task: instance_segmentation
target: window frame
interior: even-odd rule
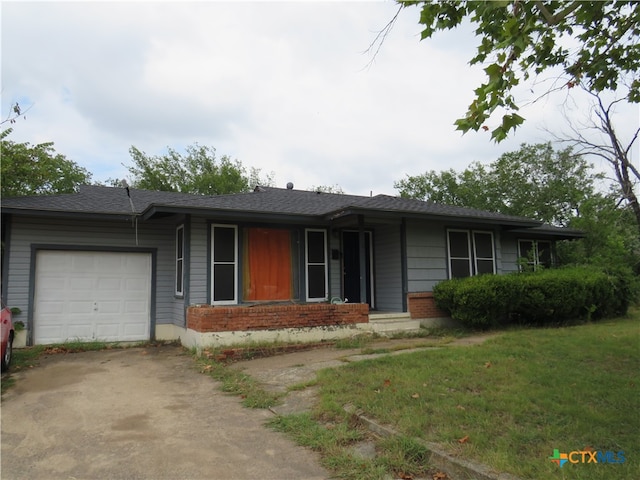
[[[305,230],[305,298],[307,302],[320,302],[327,301],[329,292],[328,277],[328,272],[329,260],[327,244],[327,229],[307,228]],[[324,274],[324,297],[310,297],[309,286],[309,274],[310,266],[323,266]],[[323,262],[309,262],[309,232],[319,232],[323,234]]]
[[[234,305],[238,304],[238,292],[239,288],[238,283],[239,256],[238,247],[238,226],[230,224],[210,224],[211,240],[210,248],[211,260],[210,267],[211,289],[210,293],[212,305]],[[233,265],[233,299],[225,300],[215,300],[215,265]],[[216,262],[215,255],[215,228],[221,228],[232,229],[234,233],[233,240],[234,260],[230,262],[228,261],[220,261]]]
[[[496,274],[497,270],[495,239],[494,231],[484,230],[477,230],[467,229],[451,228],[446,230],[447,256],[448,278],[468,278],[466,277],[453,277],[452,260],[464,260],[468,261],[468,265],[469,277],[479,275],[478,270],[478,260],[485,261],[492,260],[492,274]],[[452,257],[451,252],[451,239],[450,232],[466,234],[467,243],[466,248],[468,257]],[[491,258],[485,257],[478,257],[477,252],[477,242],[476,234],[489,235],[491,239]],[[482,274],[489,274],[488,272]]]
[[[527,238],[520,238],[517,240],[518,244],[518,265],[519,271],[523,271],[521,259],[527,259],[527,265],[532,266],[533,271],[537,271],[541,265],[546,269],[554,265],[553,242],[549,240],[538,240]],[[547,244],[549,249],[549,266],[546,265],[540,261],[540,253],[539,244],[541,243]],[[531,243],[533,254],[533,261],[530,261],[522,252],[521,244],[526,242]]]
[[[479,275],[478,270],[478,260],[486,261],[491,259],[492,263],[492,270],[491,274],[496,274],[496,256],[494,235],[492,231],[473,230],[471,233],[473,245],[473,249],[474,261],[475,270],[474,275]],[[490,236],[491,252],[491,258],[483,257],[479,257],[477,254],[477,247],[476,234],[488,235]],[[482,273],[483,274],[487,274],[490,272]]]
[[[467,278],[465,277],[453,277],[452,260],[467,260],[468,264],[468,269],[470,273],[470,276],[473,276],[473,272],[471,250],[471,242],[469,237],[470,231],[462,229],[447,229],[447,255],[448,273],[449,279],[454,278]],[[453,257],[451,254],[451,240],[450,233],[452,232],[459,233],[463,233],[466,235],[467,243],[467,257]]]
[[[176,227],[175,248],[175,285],[174,283],[175,296],[180,297],[184,297],[184,256],[185,246],[184,242],[185,238],[185,233],[184,224],[181,224]]]

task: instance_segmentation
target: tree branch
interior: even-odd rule
[[[549,25],[554,26],[563,20],[571,13],[579,7],[579,2],[571,2],[566,8],[556,15],[552,15],[547,9],[542,1],[536,1],[535,3],[544,18]]]

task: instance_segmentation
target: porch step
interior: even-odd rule
[[[420,328],[420,320],[412,320],[409,313],[375,313],[369,315],[369,323],[374,332],[383,333],[392,333],[418,331]]]

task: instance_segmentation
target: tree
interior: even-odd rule
[[[623,140],[618,134],[613,121],[615,107],[623,100],[617,99],[611,102],[605,102],[599,94],[587,91],[594,101],[592,105],[591,114],[587,121],[579,124],[569,121],[569,126],[572,133],[561,137],[553,134],[559,142],[568,144],[580,154],[594,156],[607,162],[613,170],[614,176],[613,181],[619,196],[630,208],[633,213],[636,226],[640,234],[640,207],[634,186],[640,179],[640,173],[631,160],[631,152],[640,132],[640,127],[636,127],[629,139]]]
[[[394,185],[403,197],[417,198],[437,203],[475,208],[506,214],[524,216],[557,225],[567,226],[573,218],[579,216],[582,203],[595,195],[595,182],[603,176],[594,172],[583,156],[574,154],[571,148],[555,151],[550,143],[533,145],[522,144],[519,151],[505,153],[497,160],[486,166],[476,162],[462,172],[457,172],[452,169],[438,173],[433,170],[417,176],[408,176]]]
[[[26,111],[30,110],[31,106],[24,111],[17,101],[16,103],[11,104],[9,114],[4,119],[0,120],[0,125],[8,124],[12,124],[16,123],[17,119],[21,116],[26,120]]]
[[[571,227],[581,230],[585,233],[585,237],[577,242],[560,242],[557,246],[557,254],[560,262],[564,264],[594,264],[605,268],[620,267],[630,267],[636,275],[640,274],[640,241],[633,219],[634,215],[630,208],[620,208],[616,191],[609,194],[591,197],[582,203],[580,216],[573,218],[571,222]]]
[[[580,84],[595,93],[627,88],[627,101],[634,103],[640,102],[640,80],[637,73],[640,69],[640,1],[550,1],[460,1],[456,0],[428,1],[397,0],[401,7],[420,6],[420,23],[424,26],[420,39],[430,38],[438,31],[452,29],[467,21],[471,22],[480,41],[475,55],[470,61],[471,65],[485,65],[486,81],[475,90],[475,98],[468,108],[466,115],[455,122],[457,129],[466,132],[470,130],[488,129],[485,123],[495,111],[503,113],[501,124],[492,131],[492,139],[502,141],[511,130],[522,124],[525,119],[516,112],[520,109],[512,91],[524,80],[529,80],[547,71],[561,70],[565,80],[557,84],[568,89]],[[395,17],[375,39],[382,42],[395,21]]]
[[[337,194],[343,194],[345,193],[343,189],[337,184],[333,184],[335,185],[327,185],[311,186],[308,191],[313,191],[317,192]]]
[[[212,195],[248,192],[252,186],[250,182],[258,182],[260,178],[258,169],[252,168],[248,175],[242,163],[237,160],[233,161],[227,156],[223,156],[217,161],[215,148],[204,146],[196,144],[186,147],[186,154],[182,155],[170,147],[167,154],[159,156],[149,156],[132,145],[130,152],[134,165],[127,167],[132,177],[132,186],[142,189]],[[272,182],[271,176],[267,176],[265,185]]]
[[[78,185],[90,183],[91,174],[86,170],[64,156],[56,153],[53,147],[53,142],[44,143],[33,146],[28,143],[17,143],[6,139],[11,132],[11,128],[0,133],[1,181],[1,196],[16,196],[70,193],[74,192]]]

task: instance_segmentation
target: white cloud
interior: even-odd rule
[[[457,30],[443,33],[426,42],[419,42],[418,10],[405,9],[371,65],[372,53],[364,53],[376,34],[394,15],[398,7],[392,2],[104,2],[2,2],[2,113],[7,112],[11,102],[34,103],[25,120],[14,125],[13,141],[54,142],[56,150],[93,172],[95,180],[126,176],[130,145],[152,154],[160,154],[168,147],[180,149],[195,142],[215,147],[219,155],[226,154],[266,173],[274,171],[279,186],[293,180],[297,188],[339,184],[347,193],[394,193],[393,183],[408,174],[415,175],[430,169],[464,168],[472,161],[488,162],[526,142],[533,143],[550,139],[539,127],[559,125],[557,101],[544,100],[524,110],[528,123],[506,142],[496,146],[485,132],[462,135],[454,130],[453,121],[463,115],[482,76],[482,70],[467,65],[476,43],[472,33]]]

